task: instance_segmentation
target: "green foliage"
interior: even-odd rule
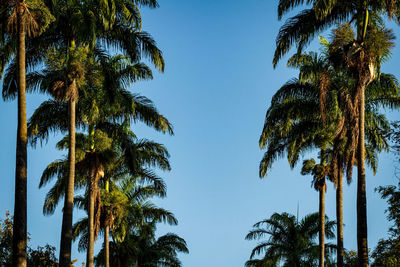
[[[28,248],[28,260],[27,262],[28,266],[37,267],[57,267],[58,265],[57,260],[55,255],[56,249],[56,248],[51,246],[47,244],[45,247],[38,246],[35,250]]]
[[[311,160],[305,160],[303,161],[303,165],[301,170],[301,174],[304,175],[311,174],[313,177],[312,185],[317,191],[324,190],[325,183],[325,179],[329,174],[330,170],[329,166],[325,163],[325,158],[322,163],[318,164],[316,164],[315,159],[312,158]],[[323,153],[321,150],[321,154]]]
[[[388,207],[386,211],[388,220],[393,223],[389,230],[389,237],[385,239],[380,239],[376,247],[372,253],[372,256],[374,260],[373,266],[397,266],[400,262],[400,208],[400,184],[397,186],[381,186],[376,189],[380,194],[382,198],[387,200],[388,204]],[[393,153],[398,157],[400,154],[400,127],[398,122],[392,123],[392,128],[387,132],[392,142]]]
[[[10,212],[6,211],[6,216],[5,220],[0,220],[0,265],[6,267],[11,266],[12,258],[12,249],[13,223],[12,218],[9,217],[9,213]]]
[[[47,6],[45,4],[43,0],[27,0],[26,3],[28,7],[28,9],[33,15],[38,25],[38,33],[39,35],[43,33],[47,30],[51,23],[55,22],[55,18],[51,13]]]
[[[178,258],[178,253],[188,253],[189,251],[186,243],[184,239],[175,234],[171,233],[166,234],[157,238],[155,233],[156,229],[155,221],[137,226],[130,226],[127,237],[122,241],[110,242],[110,265],[116,267],[131,266],[138,265],[136,266],[155,267],[161,266],[172,267],[179,267],[183,265]],[[104,266],[104,246],[100,251],[96,258],[96,264],[99,266]]]
[[[9,216],[8,210],[6,213],[6,217],[4,220],[0,220],[0,266],[5,267],[12,267],[12,247],[13,225],[13,220]],[[56,248],[47,244],[44,247],[38,246],[37,249],[27,248],[27,262],[28,266],[33,267],[54,267],[58,266],[57,259],[55,255]]]
[[[311,214],[306,216],[300,221],[295,216],[285,213],[274,213],[270,218],[261,221],[253,225],[253,229],[246,235],[246,240],[260,240],[259,244],[253,249],[249,260],[245,265],[254,267],[261,266],[314,266],[318,265],[319,253],[319,247],[315,241],[319,231],[319,217],[318,213]],[[334,232],[335,222],[330,220],[326,216],[326,237],[332,240],[335,236]],[[329,262],[329,258],[333,253],[336,247],[330,243],[326,244],[327,261]],[[259,254],[264,258],[257,260],[253,258]]]
[[[344,256],[344,266],[347,267],[357,267],[358,265],[358,259],[357,252],[355,251],[345,251]]]
[[[292,47],[296,46],[299,54],[308,45],[317,34],[335,25],[348,22],[357,29],[357,35],[356,40],[362,43],[365,37],[369,35],[372,43],[374,33],[370,33],[370,30],[377,26],[383,26],[381,15],[386,15],[390,18],[399,11],[393,1],[364,1],[352,0],[344,1],[328,0],[324,1],[304,0],[280,0],[278,7],[278,18],[280,19],[290,11],[306,3],[307,7],[285,21],[279,32],[276,41],[276,47],[273,62],[275,68],[282,57],[288,53]]]
[[[376,189],[381,195],[382,199],[386,199],[388,203],[388,207],[386,211],[388,220],[393,223],[389,230],[389,237],[385,239],[381,239],[378,243],[372,254],[372,258],[374,259],[374,266],[396,266],[396,264],[400,263],[400,211],[400,182],[397,187],[393,186],[381,186]]]
[[[271,100],[271,105],[267,111],[263,130],[259,140],[260,148],[267,149],[260,163],[260,177],[266,176],[273,163],[280,158],[286,156],[290,166],[295,166],[300,156],[314,148],[322,148],[326,150],[331,179],[335,182],[338,164],[347,164],[347,177],[351,177],[352,168],[356,163],[355,159],[357,135],[354,131],[355,119],[351,113],[355,106],[351,102],[357,84],[355,79],[347,73],[344,67],[339,67],[335,61],[338,57],[332,56],[335,52],[335,42],[339,43],[343,40],[348,40],[344,36],[350,29],[349,41],[354,39],[351,27],[344,31],[342,35],[340,28],[335,33],[334,43],[329,43],[321,37],[323,44],[321,54],[314,52],[296,54],[288,60],[288,66],[299,70],[299,78],[290,80],[278,90]],[[384,115],[380,112],[382,108],[387,109],[394,109],[400,107],[399,84],[397,79],[393,75],[382,73],[379,79],[374,79],[365,90],[366,104],[365,114],[366,156],[367,163],[375,173],[377,166],[377,157],[379,152],[389,149],[388,140],[385,134],[389,128],[389,123]]]

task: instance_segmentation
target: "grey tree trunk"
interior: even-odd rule
[[[338,176],[338,180],[336,192],[336,205],[337,227],[337,266],[339,267],[343,267],[344,248],[343,245],[343,167],[341,163],[341,160],[339,160]]]
[[[26,35],[25,31],[23,15],[24,11],[23,7],[24,1],[20,1],[17,5],[17,51],[18,79],[17,83],[18,89],[18,119],[17,134],[16,157],[15,186],[14,218],[13,231],[13,239],[12,243],[13,251],[12,261],[14,267],[27,267],[27,254],[26,250],[27,246],[27,125],[26,102],[26,96],[25,92],[26,88],[25,43],[25,39]]]
[[[325,193],[326,185],[325,183],[319,191],[319,239],[320,251],[319,256],[320,260],[319,263],[319,267],[324,267],[325,247]]]
[[[75,108],[76,102],[74,99],[70,99],[68,105],[69,103],[69,142],[70,144],[68,157],[69,161],[69,169],[67,185],[64,204],[63,215],[60,250],[59,263],[60,267],[71,267],[71,256],[72,234],[73,210],[74,187],[75,167]]]
[[[358,256],[358,265],[361,267],[368,267],[369,265],[368,249],[367,232],[367,211],[366,188],[365,165],[365,91],[366,83],[363,81],[360,91],[359,112],[359,131],[358,154],[358,164],[357,168],[358,172],[357,189],[357,234]]]

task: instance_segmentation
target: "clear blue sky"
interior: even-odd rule
[[[252,224],[277,212],[287,212],[296,214],[298,203],[300,216],[318,211],[318,193],[311,188],[311,177],[301,176],[298,167],[291,171],[285,159],[278,161],[266,179],[258,179],[258,165],[263,153],[258,147],[258,140],[271,96],[285,82],[297,74],[285,67],[285,60],[274,70],[271,65],[276,36],[282,22],[278,22],[276,13],[277,1],[263,0],[240,1],[236,0],[160,0],[160,9],[143,11],[144,29],[153,35],[164,52],[166,63],[165,74],[156,73],[153,81],[139,83],[131,89],[135,92],[139,92],[153,100],[161,112],[173,122],[176,134],[172,137],[156,133],[142,125],[134,125],[133,129],[138,136],[153,139],[166,145],[171,154],[172,171],[163,175],[168,186],[168,199],[155,201],[161,206],[173,211],[179,220],[179,227],[159,227],[160,234],[171,231],[185,238],[189,246],[190,255],[180,255],[185,267],[243,266],[256,242],[245,241],[244,237],[251,228]],[[39,191],[38,186],[41,173],[46,165],[64,154],[55,150],[55,143],[61,136],[54,136],[45,146],[29,150],[28,183],[28,229],[34,246],[48,243],[58,247],[61,227],[61,208],[52,216],[46,217],[42,215],[42,206],[48,187]],[[16,102],[0,104],[0,123],[3,127],[0,143],[0,168],[2,172],[2,186],[0,190],[0,218],[4,218],[5,210],[13,208],[16,129]],[[398,183],[394,173],[394,160],[392,155],[381,154],[378,173],[375,177],[369,171],[367,178],[368,202],[369,246],[374,247],[378,239],[386,236],[388,225],[384,215],[385,203],[374,190],[375,186]],[[354,183],[344,189],[344,232],[345,248],[356,249],[356,187]],[[382,70],[399,76],[400,51],[396,47],[392,60]],[[326,209],[329,217],[335,220],[335,193],[331,184],[327,192]],[[28,114],[32,112],[47,97],[39,96],[28,96]],[[78,254],[75,243],[73,257],[84,261],[84,254]],[[391,119],[399,119],[397,113],[389,115]],[[83,214],[75,213],[75,220]]]

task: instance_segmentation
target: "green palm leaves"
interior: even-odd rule
[[[318,261],[318,245],[314,242],[319,230],[318,213],[308,215],[299,221],[295,216],[285,213],[274,213],[270,218],[261,221],[253,225],[253,229],[246,235],[246,240],[260,240],[260,243],[253,249],[249,260],[245,265],[254,267],[261,266],[280,266],[281,261],[284,266],[316,266]],[[335,221],[329,221],[326,217],[326,236],[331,240],[335,235],[333,231],[335,226]],[[335,247],[331,244],[327,244],[327,255],[331,255]],[[258,255],[262,255],[264,257],[258,260],[253,258]]]
[[[317,165],[314,159],[303,162],[302,174],[312,174],[314,179],[313,185],[321,192],[325,190],[325,177],[336,183],[341,179],[345,167],[350,182],[353,166],[360,161],[357,157],[359,149],[359,137],[361,133],[358,126],[359,106],[359,100],[353,100],[359,96],[359,72],[352,74],[348,70],[358,71],[358,65],[353,68],[348,64],[342,62],[354,62],[355,54],[361,52],[353,45],[348,45],[355,42],[354,35],[350,27],[345,25],[335,29],[332,44],[320,37],[323,48],[321,55],[313,52],[293,55],[288,62],[288,66],[299,69],[299,78],[290,80],[278,90],[271,100],[271,105],[267,111],[264,126],[259,142],[261,148],[266,150],[260,164],[260,177],[265,177],[276,160],[286,156],[290,166],[294,167],[298,161],[300,156],[316,148],[321,151],[321,163]],[[381,73],[378,78],[371,80],[366,84],[365,93],[365,144],[366,162],[376,172],[377,153],[388,149],[388,142],[384,133],[389,129],[389,123],[385,117],[380,111],[381,108],[397,108],[399,103],[399,85],[397,80],[393,75]],[[382,38],[387,41],[371,49],[370,55],[374,55],[374,61],[385,58],[392,44],[391,33],[380,27],[375,32],[371,30],[364,43],[368,43],[369,38]],[[341,203],[341,193],[336,200]],[[339,230],[343,222],[339,222]],[[338,185],[341,189],[341,181]]]
[[[354,1],[320,0],[280,0],[278,7],[278,18],[280,19],[291,10],[304,4],[310,5],[311,7],[300,12],[296,15],[288,19],[281,28],[276,40],[276,48],[273,61],[275,67],[281,58],[296,44],[300,53],[304,47],[309,44],[315,35],[337,24],[348,22],[355,23],[358,30],[357,36],[357,40],[363,40],[366,35],[369,19],[378,14],[386,13],[391,18],[396,11],[397,4],[395,0],[391,1],[374,0]]]
[[[109,230],[119,243],[130,233],[131,223],[135,226],[148,225],[149,242],[154,242],[150,250],[158,248],[161,254],[159,263],[180,266],[179,260],[175,257],[177,251],[187,252],[185,241],[173,234],[154,240],[155,223],[165,221],[171,224],[178,223],[172,213],[157,207],[147,201],[150,197],[166,197],[166,185],[153,169],[170,170],[169,153],[163,145],[146,139],[138,139],[131,130],[131,123],[141,122],[161,133],[173,134],[173,126],[156,108],[150,99],[129,91],[134,83],[140,80],[153,79],[152,69],[141,61],[146,60],[157,69],[163,73],[165,64],[162,54],[151,35],[142,30],[141,7],[157,8],[157,0],[92,0],[88,1],[68,0],[7,0],[0,3],[0,77],[3,83],[3,98],[8,100],[17,98],[19,102],[19,121],[16,187],[21,194],[16,194],[16,210],[21,210],[15,218],[18,242],[26,242],[26,165],[18,165],[18,162],[26,162],[26,145],[28,141],[33,145],[48,140],[50,133],[59,132],[68,135],[58,143],[58,149],[68,149],[68,158],[53,161],[43,172],[40,188],[56,178],[54,185],[47,194],[43,210],[44,214],[52,214],[60,200],[64,197],[64,203],[60,255],[60,266],[70,267],[71,261],[71,246],[74,198],[75,206],[85,209],[88,213],[85,243],[88,252],[87,265],[93,266],[93,243],[99,232],[104,230],[106,254],[108,255]],[[52,98],[44,102],[34,113],[27,128],[25,100],[25,91],[45,93]],[[17,257],[24,261],[24,245],[20,243]],[[74,196],[74,190],[86,189],[85,197]],[[105,265],[109,266],[109,256],[105,260]],[[25,35],[31,37],[25,43]],[[80,223],[77,232],[83,230]]]

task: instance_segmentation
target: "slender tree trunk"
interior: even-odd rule
[[[88,198],[88,233],[89,235],[87,251],[87,267],[94,267],[94,201],[95,203],[94,189],[95,185],[93,184],[97,181],[96,176],[97,171],[95,167],[93,167],[90,173],[88,184],[89,191]],[[94,126],[89,124],[89,136],[90,148],[91,152],[94,152]]]
[[[24,21],[23,16],[24,10],[22,4],[25,2],[21,0],[17,6],[17,45],[18,83],[18,119],[17,134],[16,157],[15,188],[14,216],[13,235],[13,266],[23,267],[27,266],[27,254],[26,250],[27,246],[27,125],[26,102],[26,96],[25,92],[26,86],[25,48],[25,38]]]
[[[65,195],[63,214],[62,229],[61,236],[60,255],[59,260],[60,262],[59,267],[71,267],[71,255],[72,233],[73,211],[74,186],[75,168],[75,109],[76,101],[72,99],[68,101],[69,107],[69,140],[70,144],[68,157],[69,161],[69,170],[67,184],[67,189]]]
[[[105,229],[104,244],[105,242],[104,246],[105,252],[104,256],[105,254],[105,267],[110,267],[109,262],[109,226],[106,226]]]
[[[357,193],[357,234],[358,256],[358,262],[360,267],[368,267],[369,265],[368,249],[367,232],[367,211],[366,188],[365,165],[365,81],[360,89],[359,114],[359,131],[358,154],[358,164],[357,168],[358,170]]]
[[[339,160],[338,175],[338,180],[336,192],[336,204],[337,226],[337,266],[339,267],[343,267],[344,248],[343,245],[343,167],[341,163],[341,160]]]
[[[324,267],[325,247],[325,193],[326,185],[325,183],[319,191],[319,237],[320,253],[319,257],[320,259],[319,263],[319,267]]]
[[[110,267],[109,262],[110,262],[109,251],[109,230],[110,228],[107,224],[105,227],[104,245],[105,253],[105,267]],[[109,180],[107,179],[106,178],[105,187],[106,192],[109,192]]]
[[[366,190],[365,163],[365,89],[367,85],[367,79],[371,78],[372,73],[369,73],[369,77],[366,76],[367,71],[365,67],[366,54],[362,51],[360,53],[359,51],[358,82],[356,93],[360,93],[359,103],[354,103],[355,108],[358,104],[359,112],[359,138],[358,142],[357,165],[358,174],[357,185],[357,235],[358,257],[358,266],[363,267],[368,267],[369,265],[367,234],[367,213]],[[357,39],[360,43],[364,41],[367,34],[369,18],[369,11],[365,6],[363,10],[359,10],[358,15],[363,18],[362,23],[357,22],[358,33]],[[362,30],[362,35],[359,34],[361,28]]]
[[[89,235],[87,253],[87,267],[93,267],[94,265],[94,184],[95,178],[93,177],[95,174],[96,170],[92,170],[89,178],[88,185],[89,189],[88,200],[88,233]]]

